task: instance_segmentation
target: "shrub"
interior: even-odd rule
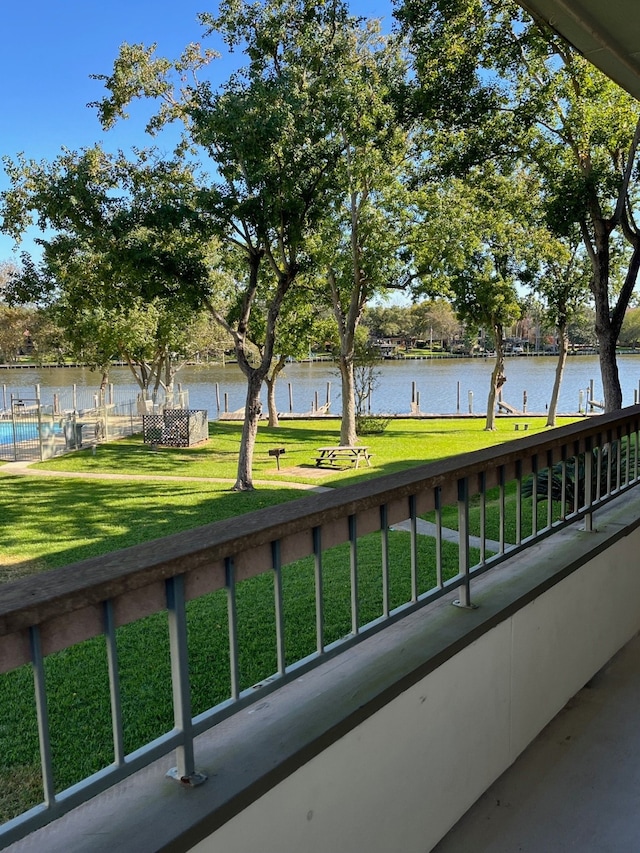
[[[387,417],[379,417],[368,415],[356,415],[356,428],[358,435],[367,435],[382,434],[390,422],[391,418]]]

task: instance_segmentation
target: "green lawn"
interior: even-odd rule
[[[2,551],[0,555],[0,582],[37,570],[46,570],[221,519],[238,515],[277,503],[299,498],[302,492],[281,486],[264,488],[248,493],[230,492],[228,484],[183,482],[86,480],[77,478],[2,476],[0,468],[0,515],[2,527]]]
[[[338,421],[286,422],[278,431],[260,427],[253,477],[271,482],[250,493],[232,493],[230,483],[99,480],[9,475],[0,471],[0,517],[2,521],[4,580],[23,573],[52,568],[87,557],[304,495],[278,481],[312,482],[335,487],[361,479],[519,437],[509,420],[500,421],[496,433],[485,432],[483,419],[444,420],[392,420],[384,434],[365,439],[373,455],[374,467],[325,472],[318,480],[313,464],[316,446],[338,443]],[[46,658],[47,687],[56,788],[61,789],[112,762],[108,686],[104,641],[98,638]],[[171,728],[172,712],[166,612],[117,630],[126,748],[128,752]],[[207,447],[153,452],[137,437],[100,447],[95,456],[84,450],[44,464],[50,470],[234,478],[241,425],[234,423],[213,423]],[[5,820],[41,800],[37,734],[31,668],[23,667],[0,678],[0,820]],[[193,712],[197,714],[229,696],[228,632],[225,595],[221,591],[189,603],[188,615]],[[241,687],[249,687],[276,671],[272,575],[263,575],[237,584]],[[312,560],[305,559],[283,568],[286,658],[292,663],[315,649],[315,599]],[[349,549],[342,545],[323,554],[324,582],[325,644],[351,631]],[[382,613],[381,544],[379,533],[358,540],[360,626]],[[391,607],[397,606],[410,598],[410,534],[397,531],[389,533]],[[424,593],[435,585],[435,542],[420,536],[418,560],[419,590]],[[457,574],[458,545],[443,543],[444,578]],[[266,451],[274,445],[287,447],[279,477]],[[530,433],[543,428],[543,421],[531,419]],[[455,527],[455,516],[446,521]]]
[[[339,444],[340,421],[336,419],[283,421],[277,429],[260,424],[255,447],[253,473],[256,480],[263,478],[339,485],[350,479],[378,475],[521,437],[511,419],[497,419],[497,430],[490,432],[484,430],[485,418],[445,419],[392,419],[383,434],[362,437],[361,444],[369,446],[372,454],[372,467],[340,472],[327,471],[325,477],[318,481],[315,465],[316,449],[321,446]],[[90,449],[60,457],[42,464],[46,469],[85,472],[103,472],[235,478],[241,431],[240,422],[210,422],[208,443],[197,447],[180,449],[162,447],[155,453],[136,436],[100,446],[94,457]],[[518,418],[529,423],[529,434],[545,430],[544,418]],[[277,472],[274,458],[268,455],[268,449],[283,446],[286,452],[281,459],[281,472]]]
[[[241,425],[234,422],[212,422],[207,445],[186,449],[162,448],[155,453],[137,436],[100,446],[94,456],[90,449],[69,454],[39,465],[44,469],[82,473],[113,473],[226,479],[223,483],[98,480],[13,476],[0,471],[0,513],[3,545],[0,557],[0,582],[31,572],[48,569],[175,532],[299,497],[305,493],[286,487],[287,481],[336,487],[441,458],[520,437],[509,419],[499,420],[496,432],[485,432],[483,419],[392,420],[383,434],[364,438],[372,452],[372,467],[348,468],[339,471],[315,469],[316,447],[339,443],[338,420],[286,421],[278,430],[260,426],[255,453],[254,477],[259,487],[252,493],[235,493],[230,488],[235,477]],[[276,446],[286,447],[279,473],[267,451]],[[544,430],[544,419],[530,419],[530,433]]]

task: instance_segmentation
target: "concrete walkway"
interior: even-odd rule
[[[34,463],[17,461],[19,462],[10,462],[0,465],[0,474],[27,476],[35,476],[86,479],[109,480],[182,482],[223,483],[233,484],[236,480],[229,478],[218,478],[174,475],[95,472],[77,472],[50,470],[37,467],[29,467]],[[327,487],[297,482],[290,482],[278,480],[277,484],[288,488],[314,492],[330,491],[331,489]],[[271,486],[277,481],[267,480],[253,480],[256,485]]]
[[[416,526],[418,533],[435,538],[437,529],[435,524],[418,518]],[[441,536],[442,540],[457,544],[459,540],[458,531],[446,528],[441,528]],[[500,543],[494,540],[485,539],[485,550],[495,553],[500,553]],[[391,529],[396,530],[410,531],[411,527],[410,519],[396,524],[394,524]],[[481,549],[481,537],[469,536],[469,546]],[[508,550],[510,546],[505,543],[505,550]]]

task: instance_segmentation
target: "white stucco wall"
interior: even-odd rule
[[[483,635],[295,772],[193,849],[197,853],[265,853],[427,853],[485,789],[494,781],[569,700],[640,628],[640,530],[635,530]]]

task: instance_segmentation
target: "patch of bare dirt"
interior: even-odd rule
[[[309,478],[322,478],[331,473],[331,469],[327,468],[318,468],[314,466],[293,466],[285,468],[281,467],[280,470],[274,469],[272,473],[281,475],[290,474],[293,476],[301,476]]]

